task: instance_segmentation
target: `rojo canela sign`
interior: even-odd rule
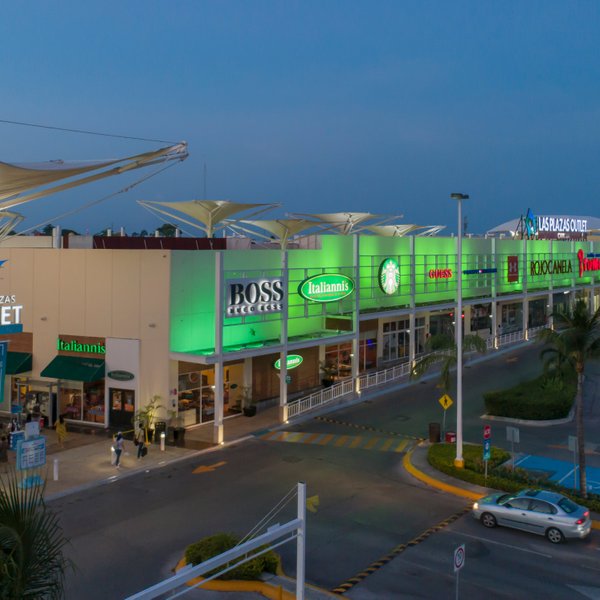
[[[355,287],[353,279],[343,274],[322,274],[305,279],[298,287],[298,293],[304,298],[311,301],[323,303],[337,301],[349,295],[353,292]]]

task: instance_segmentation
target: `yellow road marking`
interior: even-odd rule
[[[317,442],[318,445],[325,445],[329,443],[335,436],[334,434],[326,434],[322,439]]]
[[[218,468],[227,464],[226,461],[222,461],[211,465],[203,465],[199,466],[195,469],[193,471],[194,474],[209,472],[213,472],[214,471]]]
[[[366,450],[370,449],[376,444],[380,441],[380,438],[373,438],[367,442],[367,444],[362,448]]]
[[[314,442],[312,441],[314,440],[322,434],[319,433],[314,433],[304,440],[302,442],[306,444]]]
[[[354,441],[350,444],[350,448],[355,448],[361,444],[363,440],[363,438],[359,436],[354,439]]]
[[[408,446],[409,442],[409,440],[405,439],[398,444],[394,451],[397,452],[401,452]]]
[[[392,439],[389,439],[385,441],[380,449],[382,451],[388,451],[392,445],[396,440]]]
[[[347,441],[347,440],[351,437],[347,435],[343,435],[337,440],[336,441],[334,445],[337,447],[343,446]]]

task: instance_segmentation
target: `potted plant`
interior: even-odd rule
[[[148,443],[154,440],[154,431],[156,415],[157,411],[164,407],[159,403],[162,398],[158,395],[154,395],[146,405],[146,406],[139,409],[135,412],[132,421],[134,426],[138,424],[146,429],[146,439]]]
[[[256,405],[252,403],[252,386],[241,386],[240,391],[239,398],[242,409],[244,415],[248,417],[255,416],[256,412]]]

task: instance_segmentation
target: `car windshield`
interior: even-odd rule
[[[496,504],[501,505],[505,504],[508,501],[515,497],[508,494],[503,494],[496,499]]]
[[[559,500],[558,505],[563,511],[570,514],[577,511],[579,507],[576,503],[572,502],[569,498],[564,497]]]

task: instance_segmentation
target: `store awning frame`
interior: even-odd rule
[[[32,354],[23,352],[9,352],[7,354],[6,375],[14,375],[31,371],[32,369]]]
[[[97,381],[105,378],[105,359],[77,356],[73,356],[57,355],[42,371],[40,375],[44,377],[62,380],[89,382]]]

